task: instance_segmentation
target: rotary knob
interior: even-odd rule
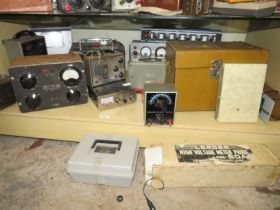
[[[120,69],[116,66],[114,66],[113,69],[114,72],[116,72]]]
[[[34,88],[37,83],[37,80],[36,79],[32,74],[28,73],[23,75],[20,78],[20,82],[21,86],[25,89],[30,89]]]
[[[79,91],[77,90],[70,89],[67,93],[66,95],[68,100],[71,102],[79,102],[81,95]]]
[[[40,96],[36,94],[32,94],[32,95],[26,97],[25,102],[28,108],[32,110],[34,110],[40,106],[41,102],[41,98]]]
[[[69,0],[69,4],[73,6],[73,7],[78,9],[82,8],[84,4],[84,0]]]
[[[122,59],[121,57],[118,61],[119,63],[123,63],[124,61],[123,57]]]
[[[103,6],[104,0],[90,0],[90,3],[93,7],[97,8],[101,6],[102,4]]]
[[[123,78],[124,77],[124,73],[122,72],[119,73],[119,78]]]

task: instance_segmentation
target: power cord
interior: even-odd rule
[[[156,210],[155,206],[154,205],[150,199],[148,197],[145,192],[145,189],[148,183],[149,182],[155,179],[161,182],[162,186],[162,187],[156,189],[163,190],[165,188],[164,183],[162,180],[156,177],[152,177],[152,178],[146,181],[143,186],[143,195],[145,196],[147,203],[148,206],[150,210]]]

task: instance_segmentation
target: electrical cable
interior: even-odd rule
[[[156,179],[162,183],[162,187],[156,189],[163,190],[165,187],[164,182],[160,179],[156,177],[152,177],[152,178],[146,181],[143,186],[143,195],[145,196],[147,203],[148,206],[150,210],[156,210],[156,209],[153,203],[152,202],[148,197],[145,192],[145,189],[148,183],[149,182],[153,180],[154,179]]]

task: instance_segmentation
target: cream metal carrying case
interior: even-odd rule
[[[103,135],[95,135],[87,134],[80,142],[77,148],[68,161],[68,172],[74,180],[79,182],[97,184],[117,186],[126,187],[130,186],[133,179],[136,165],[139,147],[138,139],[135,137],[109,136]]]

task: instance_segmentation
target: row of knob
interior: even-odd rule
[[[125,104],[129,102],[129,101],[133,101],[132,102],[136,100],[136,97],[134,95],[130,95],[130,96],[126,98],[127,97],[120,99],[122,98],[116,97],[114,100],[116,104],[119,104],[124,103]]]
[[[65,12],[68,12],[72,10],[72,8],[77,9],[79,9],[83,7],[85,3],[85,0],[68,0],[66,4],[65,3],[64,8]],[[91,5],[92,6],[88,5],[87,6],[87,10],[90,10],[91,8],[91,6],[95,8],[97,8],[103,4],[104,0],[91,0],[89,1]]]
[[[42,99],[39,94],[33,93],[25,98],[25,102],[28,108],[32,110],[34,110],[38,108],[41,104],[42,103]],[[73,89],[69,89],[67,93],[66,94],[67,99],[72,103],[76,103],[79,102],[81,96],[80,91]]]
[[[178,35],[174,33],[174,34],[172,33],[167,35],[164,33],[159,33],[157,34],[153,32],[149,33],[144,33],[144,39],[147,40],[178,40],[185,41],[183,40],[198,41],[216,41],[216,37],[213,35],[205,35],[189,34],[191,35],[184,34],[180,34]]]

